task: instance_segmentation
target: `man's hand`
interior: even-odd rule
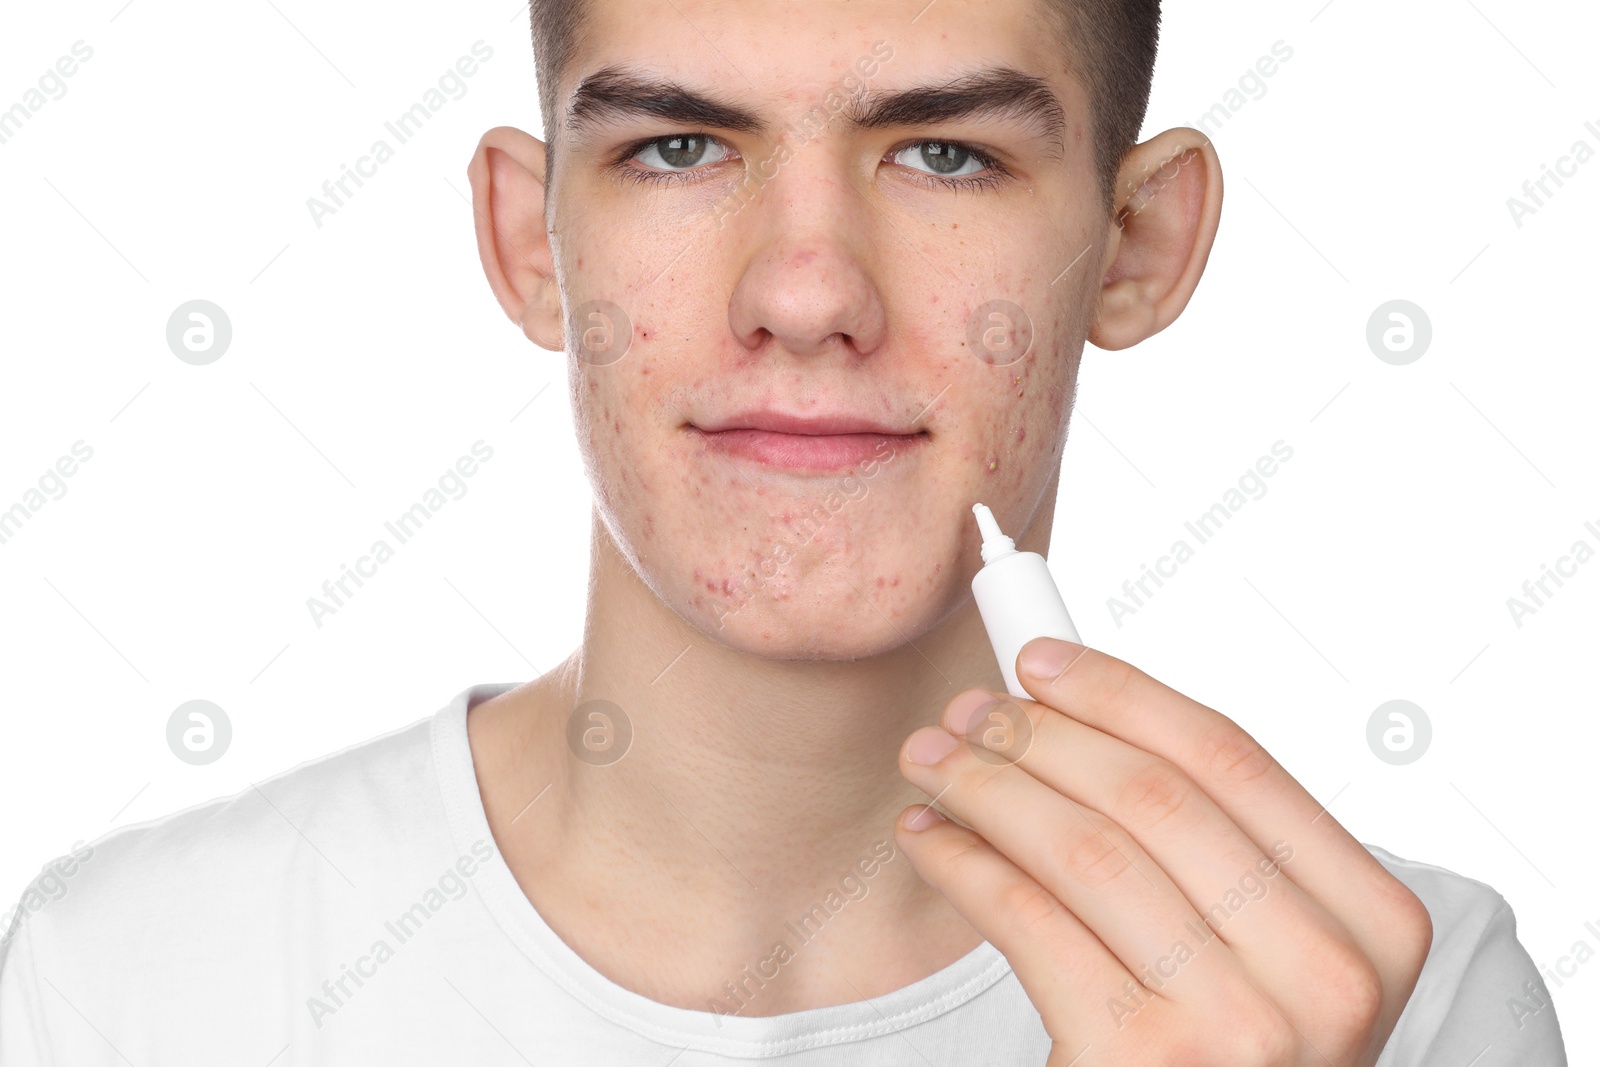
[[[1034,701],[968,689],[946,705],[942,726],[917,729],[902,747],[900,766],[906,777],[948,809],[959,823],[918,804],[900,813],[895,840],[922,876],[1007,957],[1053,1040],[1048,1067],[1181,1065],[1185,1067],[1369,1067],[1376,1061],[1417,981],[1431,943],[1432,927],[1426,908],[1235,722],[1113,657],[1062,641],[1040,637],[1020,654],[1018,675]]]

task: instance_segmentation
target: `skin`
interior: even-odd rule
[[[1412,989],[1430,940],[1426,910],[1335,822],[1228,720],[1099,652],[1010,711],[1031,724],[1032,751],[979,758],[977,740],[926,768],[907,759],[911,746],[961,726],[962,699],[1005,693],[969,589],[980,563],[972,502],[985,502],[1020,549],[1046,553],[1082,345],[1121,350],[1167,327],[1189,301],[1221,218],[1222,178],[1214,148],[1198,130],[1171,129],[1128,151],[1107,214],[1092,173],[1089,102],[1026,0],[862,0],[848,5],[606,0],[558,90],[562,113],[582,77],[625,62],[759,112],[776,132],[767,136],[632,117],[558,140],[546,215],[545,143],[510,126],[486,132],[469,166],[479,253],[496,300],[529,340],[564,359],[580,451],[594,490],[589,598],[582,642],[559,667],[471,710],[468,732],[490,826],[521,889],[559,936],[612,981],[669,1005],[731,1011],[724,984],[771,954],[787,923],[810,910],[881,841],[896,851],[739,1012],[764,1016],[874,997],[930,975],[989,939],[1007,955],[1057,1043],[1050,1062],[1134,1062],[1230,1063],[1372,1063]],[[894,53],[868,81],[874,91],[942,82],[978,63],[1000,62],[1046,79],[1068,116],[1056,150],[1028,126],[991,118],[861,132],[834,122],[809,139],[792,133],[882,40]],[[709,452],[692,426],[764,404],[798,412],[850,411],[925,430],[866,476],[786,472]],[[1106,1003],[1279,840],[1293,848],[1265,895],[1119,1027]],[[624,181],[616,159],[632,142],[699,132],[718,146],[663,185]],[[980,359],[966,341],[975,309],[998,298],[1024,309],[1034,346],[1010,366]],[[992,187],[954,189],[918,155],[924,141],[973,144],[1006,170]],[[621,710],[591,724],[632,731],[625,757],[602,766],[567,743],[569,722],[599,698]],[[582,305],[605,299],[627,315],[620,359],[578,359]],[[784,148],[783,163],[737,211],[726,211],[746,172]],[[903,822],[931,795],[956,817],[915,832]],[[675,170],[649,150],[622,160],[622,170]],[[822,503],[826,520],[800,538],[795,527]]]

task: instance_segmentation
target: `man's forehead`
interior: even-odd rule
[[[613,32],[631,27],[652,40],[667,32],[696,37],[719,48],[725,42],[717,34],[738,34],[745,45],[765,34],[781,34],[786,42],[800,35],[811,40],[835,40],[847,46],[857,39],[868,42],[888,34],[931,43],[942,35],[959,31],[975,44],[994,44],[1014,35],[1025,40],[1036,35],[1046,21],[1044,5],[1062,0],[588,0],[583,7],[585,24]]]

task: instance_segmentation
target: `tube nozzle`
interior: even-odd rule
[[[981,548],[982,560],[987,564],[1000,557],[1016,551],[1013,539],[1003,534],[990,510],[981,503],[975,503],[972,509],[977,521],[983,541]]]

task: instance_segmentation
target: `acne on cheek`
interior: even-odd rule
[[[995,426],[988,439],[995,442],[995,450],[981,460],[986,479],[1010,474],[1009,480],[991,483],[993,492],[1009,491],[1013,481],[1019,486],[1027,472],[1061,454],[1063,433],[1049,432],[1064,416],[1063,407],[1070,388],[1070,375],[1065,368],[1054,363],[1039,364],[1036,351],[1014,368],[996,368],[1005,374],[998,387],[1005,390],[1007,402],[994,411]],[[1043,368],[1051,372],[1048,384],[1042,389],[1034,388],[1030,380]]]
[[[610,367],[604,373],[633,370],[638,376],[631,381],[615,378],[600,390],[597,371],[590,371],[587,394],[590,415],[586,420],[590,453],[603,458],[599,468],[610,473],[596,489],[603,506],[616,515],[631,516],[641,544],[653,544],[657,531],[655,509],[664,503],[651,489],[652,467],[647,457],[636,456],[632,450],[649,447],[648,442],[630,438],[629,429],[649,422],[642,414],[659,397],[641,381],[648,368],[631,351],[622,365]],[[741,517],[729,511],[728,502],[740,498],[741,484],[737,477],[712,470],[708,465],[697,465],[698,469],[684,473],[677,497],[695,511],[697,531],[673,550],[702,558],[687,593],[693,610],[712,622],[748,604],[752,583],[749,574],[761,565],[759,546],[742,546],[752,558],[741,565],[737,548],[732,555],[723,554],[721,540],[730,529],[739,530]],[[756,595],[771,600],[790,600],[791,592],[781,586],[781,575],[770,578]],[[663,536],[684,537],[677,508],[663,513],[672,529],[663,528]],[[637,327],[635,341],[655,333],[651,328]],[[766,486],[756,486],[755,496],[766,496]]]

